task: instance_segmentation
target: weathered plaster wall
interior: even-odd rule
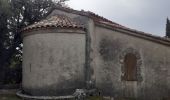
[[[106,95],[110,95],[116,97],[129,97],[138,98],[138,100],[159,100],[163,98],[168,97],[170,92],[170,47],[144,39],[132,36],[122,33],[109,29],[98,26],[94,27],[95,30],[93,35],[92,36],[93,39],[90,41],[93,43],[91,47],[91,51],[93,51],[93,55],[92,60],[94,72],[93,75],[95,78],[96,87],[102,90],[103,94]],[[120,59],[121,61],[121,55],[129,48],[133,48],[139,54],[139,58],[141,61],[141,63],[139,67],[141,78],[139,81],[122,81],[121,78],[122,71],[121,67],[122,65]]]
[[[23,84],[22,82],[23,89],[27,94],[36,95],[68,95],[72,94],[75,90],[75,89],[85,87],[84,64],[85,66],[85,34],[79,33],[42,33],[41,35],[41,32],[35,31],[36,34],[29,35],[24,37],[23,42],[24,47],[23,52]]]

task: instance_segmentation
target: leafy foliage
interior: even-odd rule
[[[21,80],[21,72],[22,52],[23,43],[22,45],[22,39],[20,36],[20,31],[22,28],[34,23],[40,20],[46,16],[48,12],[56,6],[64,6],[64,2],[68,0],[65,0],[19,0],[0,0],[0,79],[2,84],[20,82]]]

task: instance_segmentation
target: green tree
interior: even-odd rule
[[[167,17],[166,28],[166,36],[169,37],[170,37],[170,22],[168,18]]]
[[[22,55],[22,47],[23,47],[22,43],[22,39],[20,36],[20,30],[25,27],[36,22],[40,20],[46,16],[48,12],[56,6],[63,6],[65,1],[68,1],[66,0],[0,0],[0,46],[0,75],[0,80],[2,80],[1,83],[5,83],[4,84],[13,82],[14,81],[18,78],[15,77],[20,77],[20,79],[16,81],[18,81],[19,82],[21,78],[21,71],[17,68],[21,69]]]
[[[2,85],[5,75],[5,71],[4,73],[5,68],[4,65],[5,67],[7,63],[6,58],[7,60],[7,52],[9,48],[8,45],[9,47],[9,43],[10,39],[9,38],[10,34],[8,28],[8,19],[9,19],[11,14],[10,9],[9,1],[7,0],[0,0],[0,80],[1,78],[0,82]]]

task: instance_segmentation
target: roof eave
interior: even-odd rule
[[[168,46],[170,46],[170,39],[168,38],[161,37],[157,36],[155,36],[151,34],[146,33],[131,29],[124,27],[124,28],[117,25],[118,26],[114,25],[111,25],[106,23],[98,22],[100,21],[95,21],[95,25],[104,27],[109,29],[123,33],[129,35],[133,36],[147,40],[155,42],[161,44]]]

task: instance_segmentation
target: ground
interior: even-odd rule
[[[11,94],[10,95],[4,94],[6,95],[0,95],[0,100],[22,100],[19,98],[15,95]]]
[[[23,100],[21,99],[14,94],[6,94],[4,95],[0,95],[0,100]],[[96,97],[90,97],[86,99],[89,100],[111,100],[113,99],[108,99],[110,98],[106,99],[105,97],[105,99],[102,97],[98,97],[94,96]],[[114,100],[135,100],[137,99],[129,98],[117,98],[115,99]],[[164,100],[170,100],[170,99],[161,99]]]
[[[0,95],[0,100],[23,100],[21,99],[14,94],[9,94],[11,95],[4,94],[6,95]],[[103,99],[103,97],[100,97],[94,96],[92,97],[88,97],[87,100],[111,100],[109,99]],[[119,100],[136,100],[134,99],[116,99]]]

